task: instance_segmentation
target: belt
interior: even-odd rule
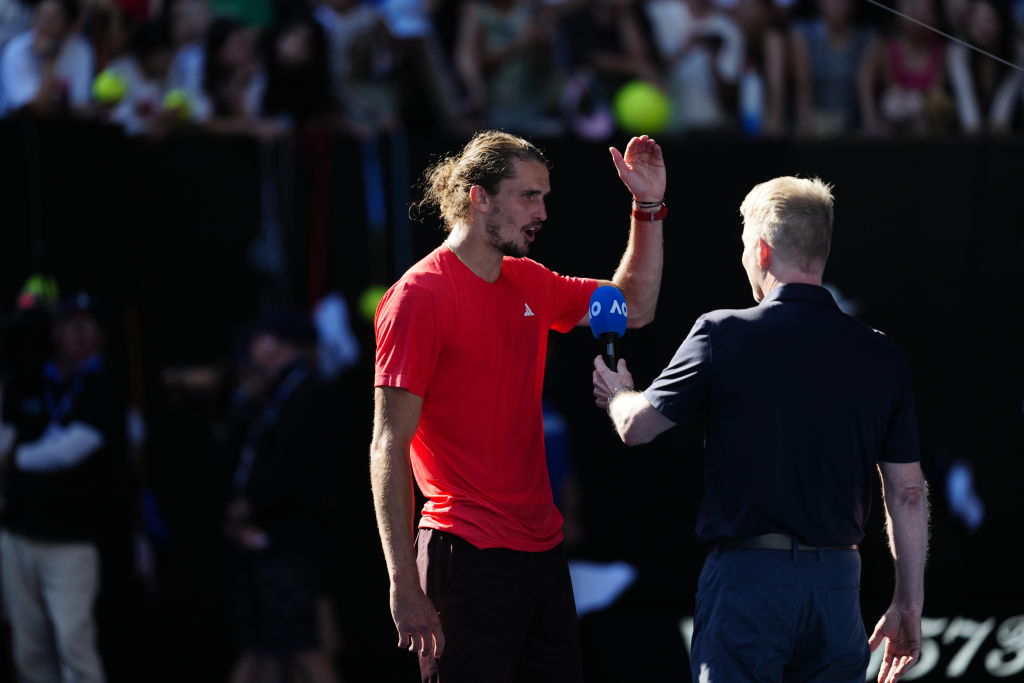
[[[795,538],[786,533],[768,533],[751,537],[732,539],[723,539],[712,544],[712,550],[764,549],[769,550],[780,550],[793,551]],[[797,550],[806,551],[831,550],[858,550],[857,544],[834,546],[816,546],[799,542],[795,545]]]

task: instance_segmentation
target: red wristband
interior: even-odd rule
[[[657,210],[639,209],[634,205],[631,213],[632,217],[638,221],[645,222],[662,221],[667,215],[668,211],[666,203],[663,202]]]

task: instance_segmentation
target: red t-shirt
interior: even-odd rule
[[[548,330],[570,331],[587,311],[596,280],[563,277],[528,259],[504,258],[500,277],[492,284],[476,276],[444,244],[415,265],[388,291],[378,306],[375,324],[377,342],[375,386],[404,388],[423,398],[422,412],[410,453],[414,477],[427,500],[418,526],[452,532],[479,548],[500,547],[526,551],[545,551],[562,541],[562,518],[553,502],[545,457],[541,403]]]

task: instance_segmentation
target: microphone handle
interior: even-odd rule
[[[606,332],[601,334],[600,339],[602,346],[602,356],[607,367],[616,372],[619,358],[620,358],[618,344],[619,335],[614,332]]]

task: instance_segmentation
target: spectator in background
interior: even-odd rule
[[[945,89],[946,71],[945,45],[942,38],[929,29],[908,19],[899,18],[889,39],[875,43],[868,55],[860,95],[865,129],[869,134],[931,133],[948,130],[952,122],[953,105]],[[935,26],[938,16],[934,0],[899,0],[896,7],[901,13],[928,26]]]
[[[180,88],[187,93],[192,107],[203,98],[204,45],[205,35],[210,23],[209,7],[205,0],[172,0],[165,5],[164,17],[169,24],[174,52],[169,75],[171,87]]]
[[[542,3],[534,0],[478,0],[463,3],[459,17],[455,65],[466,90],[471,108],[487,127],[503,129],[531,135],[557,135],[563,132],[561,122],[551,114],[556,111],[560,81],[554,58],[554,16]]]
[[[79,11],[76,0],[42,0],[36,7],[32,29],[21,33],[9,41],[0,57],[0,85],[5,93],[0,99],[8,110],[22,110],[37,114],[62,114],[70,111],[81,112],[88,110],[90,89],[94,66],[92,47],[76,30]]]
[[[260,56],[258,41],[260,37],[259,29],[222,16],[213,21],[206,36],[203,67],[203,98],[198,106],[197,117],[208,131],[219,133],[250,134],[268,138],[276,137],[282,130],[280,125],[261,116],[266,80],[265,68]]]
[[[728,130],[734,125],[734,118],[731,114],[737,85],[744,59],[743,37],[735,22],[710,0],[646,0],[645,6],[655,45],[666,70],[666,76],[673,108],[670,133],[687,133]]]
[[[393,81],[396,59],[393,42],[381,15],[372,7],[357,0],[318,0],[313,15],[326,32],[329,49],[330,69],[334,96],[342,108],[344,127],[358,137],[367,137],[381,131],[387,131],[399,127],[400,120],[398,92]]]
[[[124,53],[128,46],[129,22],[118,0],[80,0],[82,12],[81,24],[83,33],[92,46],[95,59],[95,70],[99,71],[106,67],[111,61]]]
[[[170,83],[170,70],[173,48],[167,24],[161,21],[156,20],[142,23],[134,29],[130,42],[129,52],[111,63],[108,70],[120,77],[125,84],[125,95],[110,113],[110,120],[121,125],[129,134],[162,135],[189,117],[189,111],[165,106],[169,94],[173,89]]]
[[[1011,69],[991,58],[954,43],[947,46],[947,64],[952,91],[955,98],[959,129],[968,134],[1009,132],[1014,111],[1018,107],[1024,80],[1020,71]],[[990,53],[1008,60],[1013,57],[1011,25],[1007,9],[993,0],[973,0],[966,15],[965,26],[966,38],[969,43]]]
[[[28,3],[21,0],[0,0],[0,50],[14,36],[30,28],[32,24],[33,9]]]
[[[80,293],[61,303],[55,325],[56,356],[44,366],[38,388],[4,397],[4,420],[17,432],[10,451],[2,457],[7,471],[6,504],[0,536],[0,578],[12,628],[14,659],[23,680],[70,681],[96,683],[104,681],[103,667],[97,651],[93,608],[100,586],[100,556],[97,544],[104,531],[104,509],[111,490],[119,446],[123,444],[124,413],[111,383],[103,352],[105,337],[94,298]]]
[[[314,683],[329,683],[336,680],[331,659],[332,611],[324,589],[324,557],[336,537],[336,462],[341,447],[333,437],[337,432],[331,394],[316,373],[311,353],[317,342],[317,333],[306,313],[279,312],[267,315],[257,324],[249,346],[250,374],[242,387],[230,442],[239,454],[233,477],[226,529],[236,550],[235,597],[239,643],[242,651],[231,680],[235,683],[288,680],[290,674]]]
[[[561,97],[563,115],[571,131],[584,139],[601,140],[609,138],[616,129],[611,104],[617,92],[630,80],[640,80],[654,84],[661,82],[647,47],[648,42],[633,0],[598,0],[594,2],[576,0],[562,7],[561,28],[568,51],[568,73]]]
[[[941,5],[944,24],[947,31],[953,35],[962,38],[966,37],[966,32],[967,16],[971,8],[972,0],[942,0]]]
[[[797,132],[802,135],[827,136],[850,134],[860,129],[861,120],[858,90],[867,57],[871,52],[874,39],[869,29],[855,22],[853,0],[818,0],[820,17],[797,22],[791,31],[790,40],[793,59]]]
[[[739,112],[742,129],[749,135],[777,136],[785,131],[786,76],[787,72],[786,41],[778,12],[772,0],[739,0],[734,10],[734,17],[743,35],[745,54],[739,85]]]
[[[610,94],[630,80],[638,78],[654,83],[659,79],[648,49],[648,40],[640,20],[636,14],[636,3],[632,0],[596,0],[592,2],[581,2],[572,7],[562,19],[562,25],[567,38],[573,65],[577,70],[583,69],[595,74],[604,90]]]
[[[276,118],[290,127],[316,122],[326,122],[337,114],[338,108],[332,93],[326,39],[322,27],[308,15],[298,15],[287,20],[272,33],[269,40],[267,60],[267,81],[262,104],[263,115]]]
[[[400,88],[404,122],[409,127],[434,130],[439,126],[458,136],[473,134],[474,130],[466,115],[466,104],[456,85],[454,74],[435,25],[433,12],[439,4],[438,0],[379,0],[378,7],[398,54],[401,84]],[[429,102],[432,106],[424,107],[423,102]]]

